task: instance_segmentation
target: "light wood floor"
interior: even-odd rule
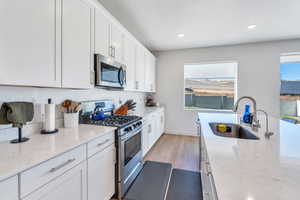
[[[199,138],[191,136],[182,136],[169,134],[165,134],[161,136],[161,137],[147,154],[145,157],[145,160],[155,161],[162,162],[168,162],[173,164],[173,168],[177,168],[182,169],[193,171],[199,171]]]

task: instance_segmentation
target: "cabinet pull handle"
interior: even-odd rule
[[[69,159],[69,160],[56,167],[50,169],[50,173],[53,173],[62,168],[69,164],[70,164],[76,160],[74,157],[73,159]]]
[[[115,50],[116,52],[115,46],[113,51],[114,53],[114,59],[116,57]]]
[[[105,144],[111,140],[107,139],[105,141],[98,144],[97,145],[97,146],[101,146]]]
[[[152,126],[150,125],[148,125],[148,133],[151,133],[152,131]]]
[[[112,48],[114,47],[110,46],[109,47],[109,56],[113,56],[112,52]]]
[[[136,81],[136,89],[139,89],[139,85],[137,84],[140,82]]]

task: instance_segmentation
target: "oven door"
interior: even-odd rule
[[[141,145],[142,145],[141,141],[142,137],[142,131],[140,128],[140,130],[122,137],[121,136],[120,155],[119,165],[120,171],[120,181],[122,186],[121,191],[124,194],[135,179],[138,174],[142,168],[143,167],[142,158],[142,149]]]
[[[126,67],[123,65],[106,58],[96,53],[95,58],[95,62],[96,68],[95,66],[96,75],[95,80],[96,78],[96,86],[122,88],[125,86],[126,82]]]

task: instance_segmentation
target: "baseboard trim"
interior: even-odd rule
[[[168,134],[178,135],[193,136],[198,136],[197,132],[195,131],[196,132],[192,131],[181,131],[169,130],[164,132]]]

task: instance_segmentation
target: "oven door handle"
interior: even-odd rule
[[[127,140],[127,139],[132,137],[136,135],[140,132],[142,131],[142,129],[138,129],[138,130],[132,133],[124,135],[125,136],[121,136],[121,140],[122,142]]]

